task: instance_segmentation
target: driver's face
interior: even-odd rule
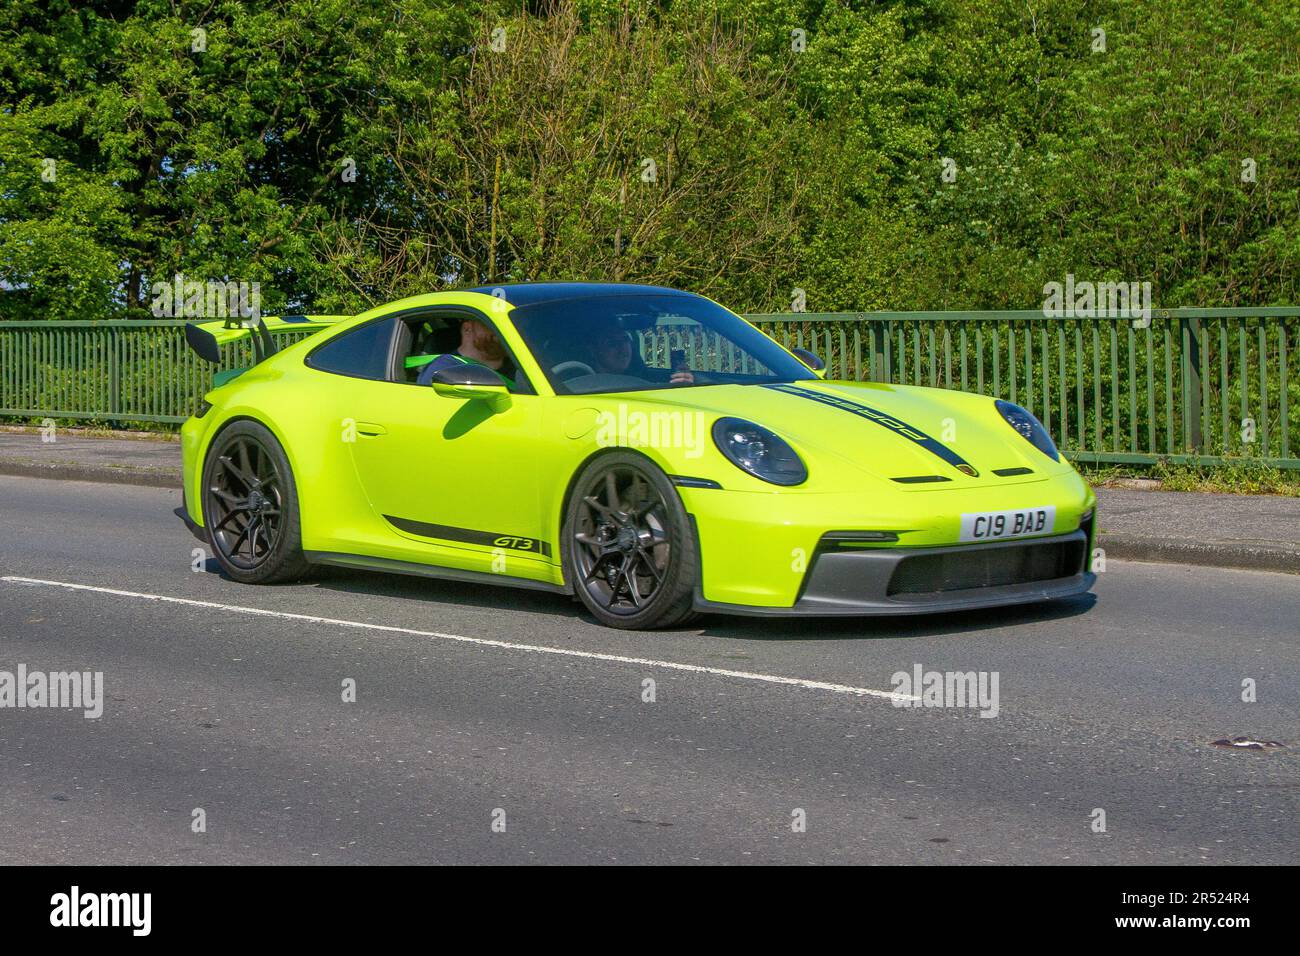
[[[479,354],[488,360],[496,360],[504,358],[505,353],[504,346],[493,330],[481,322],[470,320],[465,323],[467,337]]]
[[[599,335],[594,346],[595,356],[603,372],[614,373],[625,371],[631,363],[632,347],[629,335],[622,331],[612,331]]]

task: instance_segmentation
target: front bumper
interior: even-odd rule
[[[975,609],[1061,598],[1086,592],[1095,582],[1096,576],[1090,571],[1089,529],[1085,527],[1064,535],[980,544],[925,548],[818,549],[795,604],[789,607],[754,606],[707,601],[698,588],[693,606],[700,611],[763,616],[843,616],[902,615]]]
[[[185,525],[188,531],[198,540],[206,544],[208,543],[208,536],[206,530],[193,521],[189,513],[187,507],[184,503],[172,512],[177,515]]]
[[[199,508],[191,509],[189,490],[193,485],[189,471],[189,463],[193,460],[193,456],[189,454],[183,454],[183,477],[181,491],[181,506],[172,512],[179,517],[193,536],[204,544],[208,544],[208,536],[206,531],[195,519],[195,515],[202,516]],[[191,418],[187,422],[182,431],[184,436],[184,429],[197,419]],[[187,440],[193,441],[192,437]]]
[[[897,536],[897,543],[863,541],[862,552],[884,549],[916,554],[928,549],[956,549],[963,554],[982,545],[960,543],[962,514],[972,512],[990,512],[1048,505],[1056,507],[1056,521],[1046,533],[1058,537],[1082,529],[1089,535],[1094,524],[1095,497],[1082,479],[1072,472],[1051,479],[947,490],[903,491],[872,486],[855,492],[815,493],[782,490],[765,494],[712,489],[678,488],[697,528],[701,558],[700,598],[708,604],[777,609],[788,614],[807,592],[815,560],[821,556],[828,535]],[[887,605],[905,613],[896,600]]]

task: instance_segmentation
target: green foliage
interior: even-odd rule
[[[1162,461],[1150,466],[1123,466],[1117,465],[1097,466],[1079,465],[1079,471],[1091,485],[1101,487],[1130,487],[1134,481],[1158,482],[1158,489],[1169,491],[1272,495],[1300,497],[1300,472],[1276,469],[1248,459],[1209,466],[1184,465]]]
[[[531,0],[313,0],[119,3],[10,0],[0,12],[0,319],[147,316],[150,285],[174,276],[260,282],[266,310],[352,311],[398,295],[461,284],[564,278],[665,282],[703,292],[741,311],[785,311],[802,288],[810,309],[1034,308],[1046,282],[1065,278],[1153,282],[1156,306],[1294,304],[1300,267],[1300,9],[1293,0],[1025,2],[1006,0]],[[1105,51],[1094,51],[1094,27],[1105,29]],[[1254,182],[1243,182],[1243,161],[1253,160]]]

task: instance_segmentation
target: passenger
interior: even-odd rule
[[[625,374],[642,375],[650,370],[645,366],[633,344],[631,335],[612,319],[604,322],[595,330],[592,340],[592,351],[595,362],[594,371],[609,374]],[[695,384],[694,375],[685,367],[684,362],[675,360],[670,380],[670,384],[683,385]]]

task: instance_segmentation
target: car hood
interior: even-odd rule
[[[899,490],[918,492],[991,483],[1005,485],[1014,481],[1038,481],[1070,469],[1066,462],[1054,462],[1012,430],[997,411],[992,398],[952,390],[876,383],[811,380],[787,384],[705,386],[600,397],[624,402],[648,411],[671,409],[704,413],[706,429],[719,417],[739,417],[768,428],[790,443],[816,473],[833,462],[886,481]]]

